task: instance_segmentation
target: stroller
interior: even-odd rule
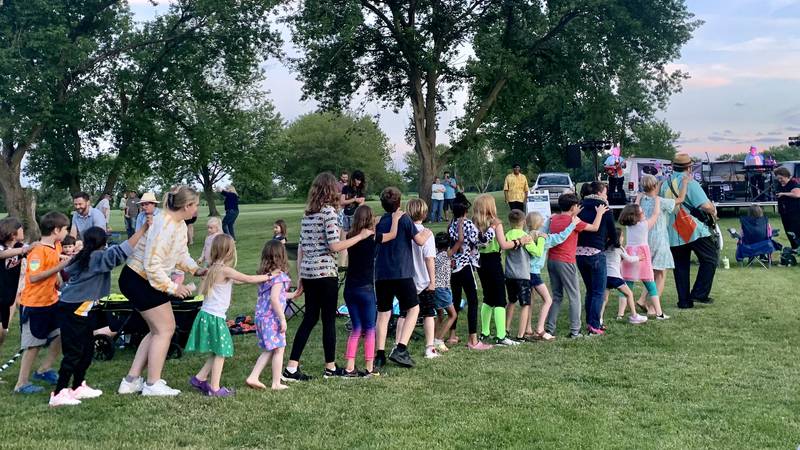
[[[137,346],[149,331],[146,323],[139,313],[131,306],[127,298],[119,294],[113,294],[100,300],[93,311],[97,320],[94,341],[94,359],[99,361],[112,360],[117,348],[121,349],[131,346]],[[183,350],[187,342],[194,321],[203,303],[203,295],[181,300],[172,300],[172,306],[176,323],[176,329],[168,353],[168,358],[180,358],[183,354]]]
[[[740,223],[742,227],[742,236],[734,229],[728,229],[731,236],[738,240],[735,257],[742,267],[751,267],[754,263],[758,263],[765,269],[771,267],[772,263],[772,253],[781,249],[783,247],[772,239],[779,235],[779,230],[772,230],[766,217],[758,217],[744,216],[740,218]]]

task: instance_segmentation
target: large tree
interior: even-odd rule
[[[429,199],[431,181],[435,172],[435,154],[438,111],[447,106],[455,90],[469,87],[471,97],[452,148],[457,152],[472,142],[498,99],[505,98],[507,107],[524,108],[521,97],[505,92],[511,87],[530,89],[542,78],[574,77],[575,71],[592,70],[580,65],[582,59],[576,53],[590,54],[596,61],[592,67],[619,62],[607,60],[605,52],[615,45],[629,48],[626,70],[636,68],[638,59],[647,59],[646,71],[660,73],[659,82],[672,78],[665,71],[663,63],[677,56],[678,49],[689,37],[693,25],[683,0],[551,0],[547,1],[497,0],[446,1],[440,0],[305,0],[290,18],[294,40],[304,52],[297,64],[306,94],[320,100],[324,106],[341,107],[349,102],[355,93],[364,93],[370,98],[398,108],[410,105],[414,132],[414,148],[420,160],[421,173],[419,189],[422,197]],[[591,85],[627,87],[616,78],[598,72]],[[562,56],[557,50],[566,47],[573,50],[561,65],[551,63]],[[476,56],[467,67],[463,64],[471,46]],[[623,119],[614,116],[610,124],[624,129]],[[599,116],[604,111],[598,106],[588,113]],[[573,64],[570,71],[564,70],[564,64]]]

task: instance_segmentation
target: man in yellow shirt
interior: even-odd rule
[[[513,167],[513,172],[507,175],[504,185],[504,191],[505,199],[511,210],[517,209],[524,212],[526,210],[525,205],[529,191],[529,186],[528,181],[525,175],[521,173],[521,168],[519,164],[515,164]]]

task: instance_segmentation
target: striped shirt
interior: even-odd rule
[[[300,239],[300,247],[302,254],[302,259],[299,270],[301,279],[316,279],[338,276],[338,268],[336,258],[337,253],[330,249],[330,245],[339,242],[340,231],[338,223],[338,215],[334,208],[326,205],[317,213],[304,216],[301,222]]]
[[[159,291],[174,295],[178,286],[171,278],[171,274],[176,268],[185,272],[194,274],[199,267],[189,253],[187,245],[187,226],[183,220],[176,220],[169,214],[161,214],[153,217],[153,224],[139,241],[133,252],[127,261],[127,266],[144,278],[148,280],[152,287]]]

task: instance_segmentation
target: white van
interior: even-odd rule
[[[666,159],[646,158],[629,158],[625,160],[626,166],[623,170],[624,184],[624,190],[629,201],[633,201],[639,191],[639,182],[644,174],[654,175],[660,180],[668,177],[671,172],[671,161]]]

